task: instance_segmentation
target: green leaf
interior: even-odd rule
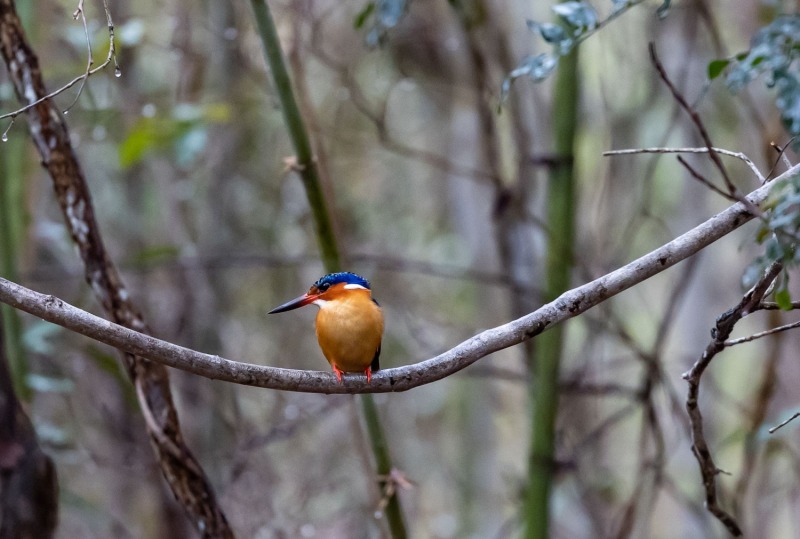
[[[731,60],[727,59],[722,59],[720,60],[714,60],[708,64],[708,79],[713,80],[718,77],[731,62]]]
[[[790,294],[787,288],[785,287],[775,293],[775,300],[779,307],[783,310],[788,311],[792,309],[791,298]]]
[[[365,6],[356,16],[354,20],[354,28],[358,30],[362,29],[370,15],[374,13],[375,7],[375,2],[368,2]]]
[[[164,147],[174,137],[177,127],[176,122],[168,119],[142,117],[136,122],[125,140],[120,144],[118,152],[121,166],[127,168],[140,162],[150,151]]]
[[[152,267],[161,264],[171,262],[177,259],[180,253],[180,247],[172,245],[154,245],[138,251],[125,261],[127,265],[134,266],[138,268],[143,268]]]

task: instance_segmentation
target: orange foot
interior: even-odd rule
[[[332,365],[333,370],[339,383],[343,383],[343,379],[342,379],[344,372],[335,365]],[[371,376],[372,374],[370,365],[363,371],[366,376],[368,384],[371,382]]]
[[[342,383],[342,379],[343,371],[340,369],[334,364],[332,364],[332,367],[337,379],[340,384]]]

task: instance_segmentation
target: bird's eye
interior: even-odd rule
[[[330,283],[322,283],[318,288],[318,289],[320,292],[324,292],[328,290],[330,287]]]

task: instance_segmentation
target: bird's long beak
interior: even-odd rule
[[[316,295],[305,294],[273,309],[267,314],[272,314],[284,312],[295,309],[313,303],[320,295]]]

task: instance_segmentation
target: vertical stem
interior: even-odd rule
[[[20,239],[25,226],[23,166],[21,156],[25,155],[24,140],[20,135],[4,143],[0,168],[0,252],[0,275],[12,281],[18,281],[18,268],[17,264]],[[7,349],[11,376],[15,390],[22,400],[30,399],[31,393],[26,383],[27,365],[22,339],[22,325],[18,312],[4,304],[0,309],[4,336],[8,344]],[[1,126],[0,130],[4,130],[6,126]]]
[[[341,259],[332,223],[320,182],[317,163],[314,158],[308,133],[297,103],[285,62],[273,18],[265,0],[251,0],[259,32],[264,48],[266,57],[282,106],[284,116],[297,156],[297,169],[302,179],[314,218],[318,242],[326,271],[332,272],[341,270]],[[384,487],[392,468],[388,445],[372,395],[365,394],[360,396],[363,413],[378,475],[383,477],[380,482]],[[387,521],[391,535],[394,539],[403,539],[408,536],[399,499],[395,491],[390,498],[386,510]]]
[[[313,154],[309,136],[297,103],[289,74],[284,61],[280,42],[271,12],[265,0],[251,0],[260,37],[262,41],[267,61],[275,87],[280,99],[285,122],[296,153],[296,167],[304,186],[314,218],[319,247],[324,265],[328,271],[336,271],[341,263],[334,231],[324,195],[320,184],[318,166]]]
[[[547,199],[549,239],[546,263],[545,302],[553,300],[569,287],[574,237],[575,182],[573,160],[577,124],[578,88],[577,54],[577,50],[562,58],[555,81],[553,114],[555,151],[558,160],[551,172]],[[558,407],[558,384],[563,343],[564,325],[558,325],[538,337],[536,359],[533,368],[535,375],[531,385],[533,405],[531,442],[529,468],[529,483],[525,504],[525,536],[530,539],[545,539],[549,537],[549,506],[554,468],[555,442],[555,425]]]
[[[384,487],[389,478],[392,468],[388,444],[385,437],[374,400],[372,394],[361,394],[360,400],[370,442],[375,459],[377,474],[381,477],[380,486]],[[396,539],[407,537],[406,525],[398,496],[394,492],[389,498],[385,511],[391,536]]]

